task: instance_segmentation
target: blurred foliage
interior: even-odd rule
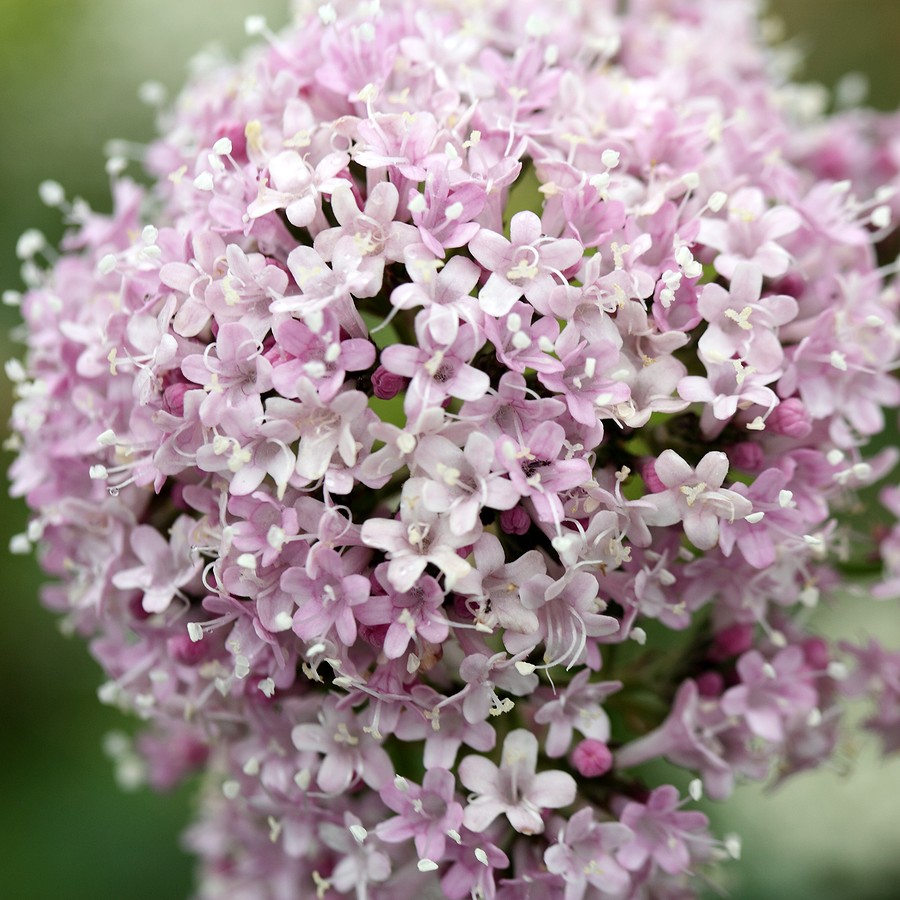
[[[20,900],[186,897],[190,890],[192,862],[178,849],[177,836],[189,814],[189,790],[163,797],[144,791],[125,795],[115,783],[112,763],[102,753],[103,734],[127,726],[118,712],[100,705],[95,695],[102,676],[80,640],[66,640],[37,601],[40,574],[31,558],[4,556],[10,618],[0,636],[2,739],[0,838],[4,855],[3,895]],[[247,13],[265,13],[275,27],[286,19],[287,0],[1,0],[0,5],[0,108],[4,130],[0,163],[0,288],[19,288],[14,241],[27,226],[40,228],[54,244],[63,232],[56,212],[42,207],[35,192],[41,180],[52,177],[99,209],[108,208],[108,185],[103,166],[102,146],[113,137],[145,142],[153,133],[152,112],[136,101],[138,85],[151,78],[177,91],[191,53],[213,40],[235,49],[243,45],[242,20]],[[732,899],[788,897],[798,900],[874,900],[896,896],[897,864],[882,844],[897,831],[890,828],[890,786],[900,790],[898,767],[880,769],[870,760],[864,778],[838,784],[829,773],[799,779],[773,798],[743,790],[736,807],[715,812],[721,830],[745,830],[745,860],[729,878]],[[869,75],[871,103],[887,110],[900,102],[897,61],[900,50],[900,4],[895,0],[780,0],[769,8],[782,17],[794,47],[807,55],[798,77],[833,84],[844,71],[859,70]],[[3,490],[0,547],[25,526],[23,505],[6,500]],[[15,352],[9,336],[18,320],[14,310],[0,307],[0,341],[4,360]],[[0,400],[3,421],[8,418],[10,387],[4,382]],[[785,829],[776,826],[792,810],[799,818]],[[883,612],[881,626],[899,633],[893,618]],[[842,627],[859,632],[849,619]],[[4,473],[11,457],[2,455]]]

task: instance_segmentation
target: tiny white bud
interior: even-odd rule
[[[22,297],[21,293],[14,290],[8,289],[3,291],[2,298],[3,305],[13,307],[20,305]]]
[[[832,448],[826,455],[826,459],[829,464],[833,466],[839,465],[845,458],[844,452],[837,448]]]

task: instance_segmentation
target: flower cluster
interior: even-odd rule
[[[735,782],[816,767],[833,752],[843,696],[872,695],[879,709],[867,725],[896,750],[900,661],[878,645],[831,647],[803,623],[869,551],[836,519],[892,468],[892,452],[863,456],[868,439],[885,429],[884,409],[900,406],[898,292],[890,265],[878,268],[897,208],[900,122],[855,113],[828,119],[779,74],[779,55],[758,40],[755,3],[738,0],[594,0],[390,2],[302,6],[292,27],[277,36],[256,16],[246,25],[266,39],[238,65],[208,65],[161,121],[163,135],[143,156],[154,183],[143,189],[111,158],[114,213],[100,216],[50,182],[42,191],[70,220],[63,254],[40,266],[41,240],[23,236],[27,360],[7,366],[16,383],[14,490],[34,512],[17,550],[37,543],[53,583],[43,598],[85,637],[108,676],[100,696],[148,722],[137,743],[150,783],[165,788],[198,768],[206,772],[202,811],[187,840],[202,860],[201,897],[244,898],[608,898],[693,897],[696,875],[738,849],[712,836],[704,813],[682,809],[703,793],[724,800]],[[900,593],[900,526],[880,525],[886,577],[877,594]],[[647,784],[635,766],[660,756],[690,772],[691,784]],[[896,487],[884,505],[900,513]]]

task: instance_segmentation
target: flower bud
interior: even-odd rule
[[[580,742],[573,752],[572,757],[572,763],[575,769],[584,777],[590,778],[602,776],[612,769],[613,756],[611,752],[605,743],[598,740],[588,738]]]

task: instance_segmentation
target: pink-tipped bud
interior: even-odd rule
[[[203,640],[194,642],[187,632],[167,638],[167,649],[170,656],[177,663],[189,666],[197,665],[208,657],[211,645]]]
[[[789,398],[784,400],[775,408],[766,421],[768,430],[777,434],[797,439],[801,439],[809,435],[812,429],[812,423],[809,415],[800,399],[796,398]]]
[[[828,642],[821,638],[810,638],[802,643],[802,648],[805,660],[808,666],[812,669],[818,671],[823,671],[827,669],[831,660]]]
[[[173,415],[179,417],[184,415],[184,396],[188,390],[196,389],[196,385],[191,385],[185,382],[179,382],[170,385],[163,390],[163,400],[166,410]]]
[[[731,463],[734,467],[750,472],[757,471],[762,467],[764,460],[764,454],[762,449],[758,444],[751,442],[742,442],[731,447],[728,451],[728,456]]]
[[[572,757],[572,764],[581,776],[590,778],[602,776],[612,768],[613,756],[606,744],[600,741],[588,738],[580,742],[573,752]]]
[[[667,490],[666,486],[659,478],[656,472],[654,461],[652,458],[641,461],[640,468],[640,474],[648,490],[653,493],[657,493]]]
[[[531,519],[527,512],[519,505],[511,509],[502,511],[500,515],[500,526],[504,533],[518,535],[523,535],[528,531],[531,525]]]
[[[384,400],[392,399],[404,389],[406,385],[407,379],[402,376],[389,371],[382,366],[378,366],[373,373],[371,379],[373,392],[376,398]]]
[[[708,671],[701,674],[695,679],[700,696],[710,698],[714,698],[720,696],[724,689],[724,679],[720,673],[712,671]]]
[[[714,637],[714,644],[708,656],[715,661],[723,661],[737,656],[749,650],[753,643],[753,626],[748,624],[733,624],[716,633]]]

